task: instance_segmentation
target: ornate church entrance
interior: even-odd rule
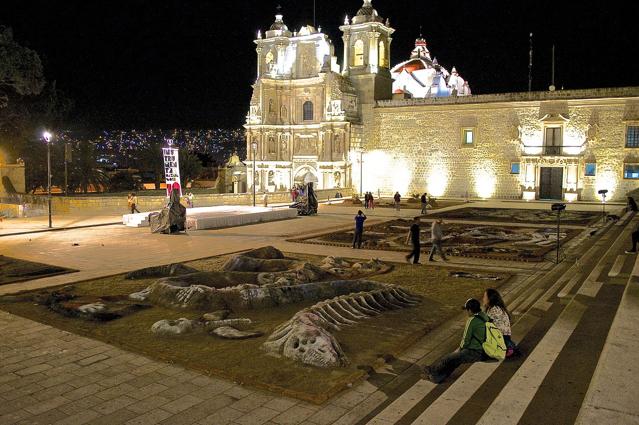
[[[312,171],[309,167],[304,167],[297,171],[294,178],[294,184],[299,185],[303,185],[311,182],[314,183],[315,188],[317,189],[318,178]]]
[[[563,184],[563,168],[559,167],[541,167],[540,172],[540,185],[539,198],[547,200],[563,200],[563,192],[562,188]]]

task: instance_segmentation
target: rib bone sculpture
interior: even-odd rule
[[[343,295],[319,302],[297,313],[288,321],[278,327],[263,345],[263,349],[268,353],[278,356],[283,356],[310,365],[318,367],[329,367],[344,366],[348,364],[348,360],[338,341],[331,332],[340,330],[341,326],[355,325],[358,321],[380,314],[385,311],[410,307],[419,303],[420,299],[416,296],[411,294],[398,286],[370,281],[353,281],[360,284],[364,283],[375,289]]]

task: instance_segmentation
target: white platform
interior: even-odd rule
[[[242,225],[286,219],[297,217],[297,209],[293,208],[279,208],[263,207],[241,206],[217,206],[213,207],[204,207],[187,209],[187,213],[186,222],[188,230],[199,230],[238,226]],[[123,224],[130,227],[149,227],[149,223],[148,216],[150,212],[145,213],[129,214],[123,215]]]

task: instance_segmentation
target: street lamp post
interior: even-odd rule
[[[53,136],[50,132],[44,130],[43,138],[47,144],[47,189],[48,211],[48,224],[49,228],[52,228],[52,222],[51,199],[51,153],[50,146]]]
[[[560,260],[560,235],[561,213],[566,209],[566,205],[562,203],[556,203],[551,206],[551,210],[557,212],[557,219],[556,242],[556,264],[559,264]]]
[[[252,141],[251,145],[253,153],[253,207],[257,206],[256,205],[256,161],[257,143]]]
[[[605,225],[606,221],[606,214],[605,210],[606,196],[608,192],[608,190],[607,189],[603,189],[598,191],[598,194],[601,195],[602,199],[602,225]]]
[[[360,149],[360,190],[360,194],[363,194],[363,149]]]

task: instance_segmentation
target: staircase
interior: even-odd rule
[[[137,228],[142,227],[150,227],[149,216],[150,212],[146,212],[144,213],[126,214],[122,216],[122,220],[123,224],[129,227],[133,227]]]
[[[434,361],[442,355],[455,349],[462,334],[463,320],[461,316],[458,324],[450,323],[431,333],[398,359],[391,360],[384,370],[372,371],[368,382],[376,384],[377,390],[368,396],[373,406],[350,420],[338,423],[399,425],[418,424],[438,425],[479,424],[572,424],[576,422],[608,335],[636,258],[623,252],[629,243],[632,226],[627,226],[634,214],[628,213],[615,225],[608,223],[607,228],[590,238],[586,235],[565,254],[568,259],[546,272],[540,271],[526,277],[522,276],[503,295],[514,313],[513,339],[519,343],[524,356],[503,362],[481,362],[460,367],[447,381],[439,385],[420,379],[421,367]]]

